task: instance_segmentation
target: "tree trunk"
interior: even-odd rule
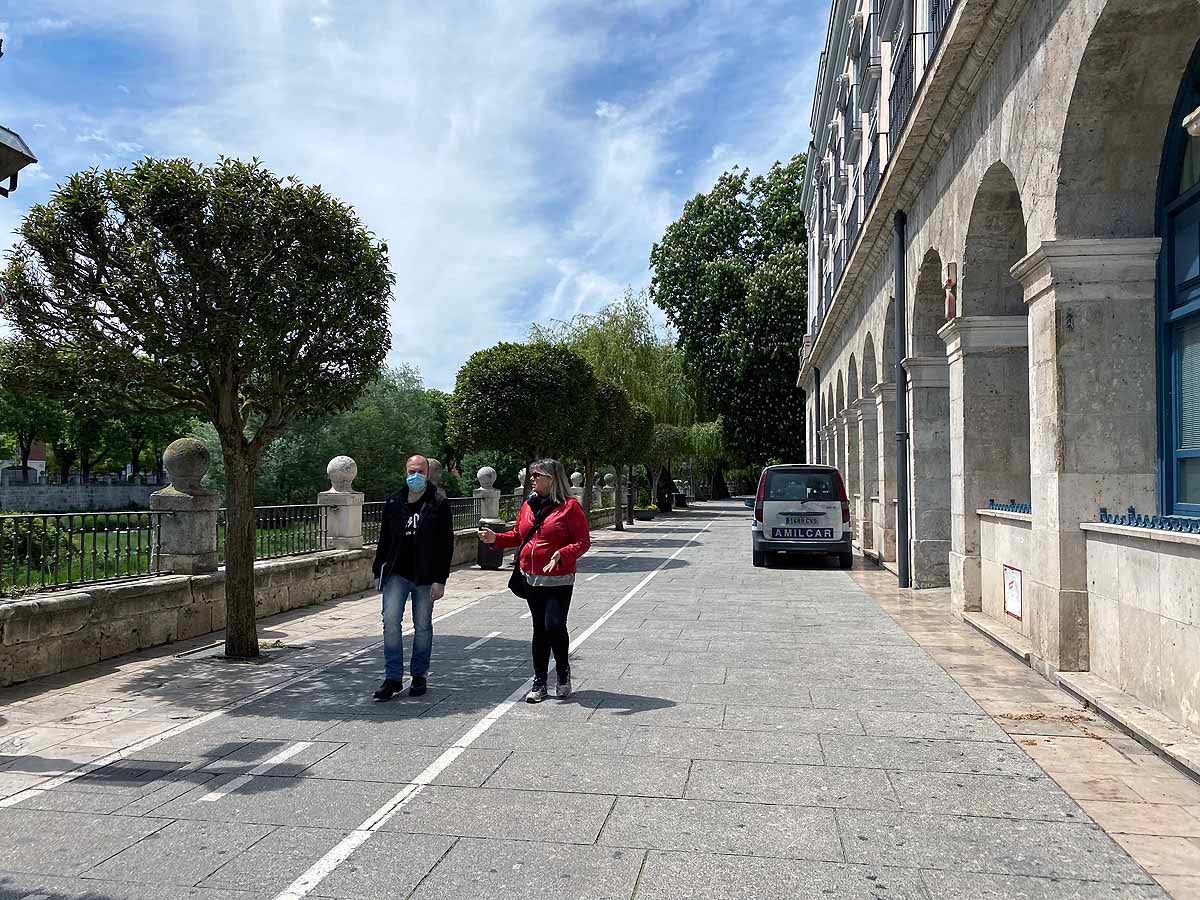
[[[584,470],[584,487],[585,491],[584,498],[584,510],[590,516],[592,510],[594,493],[593,487],[593,483],[595,476],[595,463],[590,457],[585,459]]]
[[[81,478],[84,483],[88,482],[91,474],[91,457],[92,451],[89,449],[84,449],[80,451],[80,460]]]
[[[31,454],[33,438],[25,439],[18,435],[19,452],[20,454],[23,473],[23,481],[28,484],[29,478],[29,458]]]
[[[259,655],[254,587],[255,527],[254,461],[244,459],[239,451],[223,448],[223,454],[227,480],[225,548],[226,637],[225,642],[225,657],[236,659],[254,658]]]
[[[63,484],[69,483],[70,475],[77,454],[67,446],[54,445],[55,458],[59,465],[60,478]]]
[[[625,504],[626,510],[626,524],[631,526],[635,523],[634,510],[634,505],[635,501],[634,494],[635,487],[634,478],[634,468],[631,463],[628,467],[628,482],[626,490]]]
[[[615,489],[614,502],[614,528],[618,531],[624,531],[624,526],[623,495],[621,492],[622,488],[621,465],[618,463],[615,467],[615,476],[614,485]]]
[[[711,485],[712,500],[725,500],[729,499],[729,493],[723,473],[723,463],[719,460],[714,466]]]
[[[646,464],[647,479],[649,488],[649,503],[654,506],[657,502],[657,492],[659,477],[659,469],[656,465]]]
[[[660,511],[669,512],[673,507],[673,496],[674,490],[673,477],[669,461],[663,465],[661,472],[656,479],[659,488],[656,499]]]
[[[135,479],[140,473],[140,459],[143,448],[143,444],[136,444],[131,446],[131,465],[130,480]]]

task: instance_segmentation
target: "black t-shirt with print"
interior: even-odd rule
[[[424,492],[419,499],[415,501],[409,500],[407,508],[407,515],[401,535],[396,574],[404,578],[411,579],[415,577],[415,564],[414,559],[415,543],[415,536],[422,515],[426,505],[426,496]]]

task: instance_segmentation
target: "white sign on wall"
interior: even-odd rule
[[[1018,620],[1022,619],[1022,571],[1008,566],[1003,566],[1004,590],[1004,605],[1006,614]]]

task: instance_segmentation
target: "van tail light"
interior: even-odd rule
[[[764,520],[764,506],[767,474],[765,470],[761,475],[758,483],[754,511],[755,520],[761,524]]]
[[[848,530],[850,526],[850,520],[849,500],[845,485],[839,471],[836,476],[840,497],[842,516],[842,521],[844,528]]]

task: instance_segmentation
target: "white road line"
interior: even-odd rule
[[[605,568],[610,569],[616,568],[620,564],[615,562],[610,564]]]
[[[402,790],[394,796],[328,852],[273,900],[301,900],[309,894],[414,797],[430,784],[468,748],[518,702],[527,691],[531,683],[531,678],[490,712]],[[710,527],[711,521],[645,577],[572,642],[569,649],[573,652],[648,584],[654,577]]]
[[[303,741],[286,748],[274,756],[268,759],[245,774],[231,780],[225,784],[200,798],[200,802],[213,802],[249,783],[254,777],[266,774],[273,768],[308,748],[312,746],[312,742]]]
[[[585,579],[585,581],[591,581],[598,577],[599,577],[600,572],[596,574],[592,575]]]
[[[341,654],[328,662],[275,685],[269,686],[230,704],[183,723],[162,733],[150,737],[69,771],[44,783],[24,790],[0,800],[0,808],[11,807],[27,799],[35,797],[103,767],[127,758],[143,750],[258,701],[264,698],[308,679],[367,652],[378,649],[384,642],[376,641],[367,646]],[[435,617],[432,622],[438,622],[478,605],[483,598],[477,598],[456,609]],[[410,628],[404,634],[413,634]]]
[[[464,650],[473,650],[481,646],[489,640],[501,634],[501,631],[493,631],[493,632],[465,647]]]

